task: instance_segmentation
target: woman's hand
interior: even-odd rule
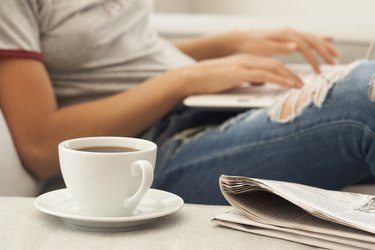
[[[231,37],[232,43],[228,43],[228,46],[232,46],[234,51],[242,53],[248,53],[257,55],[268,56],[276,54],[289,54],[295,52],[300,52],[313,67],[316,72],[319,72],[319,65],[318,61],[312,52],[314,49],[328,64],[335,64],[335,59],[338,55],[337,50],[332,45],[332,38],[328,37],[322,37],[308,33],[300,32],[290,29],[275,29],[273,30],[262,30],[247,32],[237,32],[227,33],[226,36]]]
[[[213,59],[199,62],[197,64],[173,71],[179,73],[180,73],[185,80],[185,84],[183,85],[185,96],[196,94],[203,94],[221,92],[232,88],[237,87],[246,82],[254,83],[271,82],[286,87],[301,88],[303,85],[300,79],[282,63],[272,58],[250,55],[236,55],[217,59]]]

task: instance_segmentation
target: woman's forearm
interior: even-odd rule
[[[182,75],[178,71],[167,73],[143,82],[133,89],[116,95],[98,100],[58,109],[55,101],[49,80],[41,63],[24,60],[12,60],[0,63],[0,100],[1,108],[5,115],[18,151],[25,166],[38,177],[44,179],[56,174],[59,169],[57,150],[58,143],[69,138],[91,136],[136,136],[150,126],[167,113],[186,95],[183,91],[184,80]]]
[[[126,136],[135,136],[139,134],[167,113],[180,102],[185,95],[182,91],[183,80],[182,75],[177,72],[170,72],[160,76],[152,78],[125,92],[120,93],[113,96],[94,101],[66,107],[59,110],[53,115],[55,123],[53,127],[57,127],[64,121],[80,121],[84,124],[85,129],[81,128],[77,131],[80,135],[89,134],[87,135],[98,134],[108,134]],[[68,123],[69,131],[74,131],[77,125]],[[58,128],[57,131],[62,131]]]

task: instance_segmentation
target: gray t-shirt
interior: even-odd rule
[[[113,94],[130,88],[146,79],[169,69],[191,64],[195,61],[179,51],[172,45],[160,38],[150,25],[150,14],[152,10],[152,0],[0,0],[0,57],[12,57],[31,58],[43,61],[47,69],[60,105],[79,102]]]

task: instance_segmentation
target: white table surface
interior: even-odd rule
[[[230,210],[231,206],[210,206],[186,204],[181,210],[174,214],[159,219],[152,224],[143,229],[125,232],[92,232],[75,229],[65,225],[60,219],[40,212],[32,206],[35,198],[0,197],[0,249],[154,249],[171,249],[175,250],[184,249],[268,249],[286,249],[290,250],[297,249],[316,249],[311,247],[291,242],[242,232],[218,226],[210,221],[217,214]]]

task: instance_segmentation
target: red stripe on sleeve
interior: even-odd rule
[[[35,59],[41,61],[43,61],[43,57],[41,53],[31,51],[21,50],[4,50],[0,49],[0,58],[6,57],[11,58],[26,58]]]

